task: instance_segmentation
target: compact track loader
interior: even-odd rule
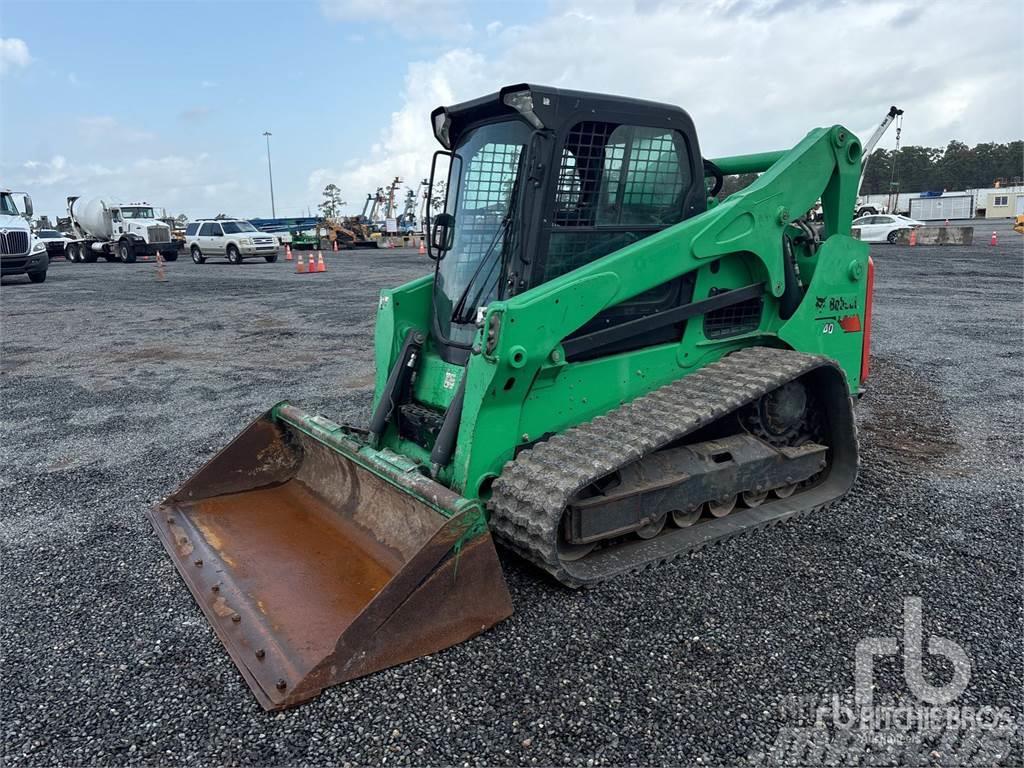
[[[381,292],[377,317],[375,406],[367,429],[341,425],[285,402],[275,405],[150,514],[152,521],[186,583],[263,706],[273,710],[311,698],[324,688],[459,643],[511,615],[512,607],[491,537],[570,588],[590,584],[666,561],[713,542],[820,509],[851,489],[858,463],[851,399],[861,392],[867,374],[873,273],[867,246],[849,236],[863,153],[858,139],[841,125],[814,129],[791,150],[705,160],[690,116],[676,106],[523,84],[431,113],[438,142],[430,188],[446,180],[446,196],[428,225],[433,274]],[[754,184],[719,203],[714,198],[726,174],[761,172]],[[825,220],[820,232],[803,218],[820,197]]]

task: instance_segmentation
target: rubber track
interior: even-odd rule
[[[558,556],[556,543],[561,517],[571,498],[591,482],[710,423],[754,401],[766,393],[817,368],[836,364],[828,358],[767,347],[750,347],[734,353],[690,375],[651,392],[577,427],[570,428],[524,451],[507,464],[494,484],[489,506],[491,528],[503,544],[573,588],[669,560],[702,546],[778,522],[770,517],[755,517],[748,526],[731,525],[719,535],[708,536],[666,554],[663,549],[650,557],[625,554],[597,577],[582,580],[566,570]],[[699,523],[686,531],[697,531],[708,523]],[[798,511],[779,516],[784,519],[794,516]]]

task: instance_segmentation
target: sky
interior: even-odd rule
[[[1020,87],[1020,5],[1014,2],[979,3],[948,0],[676,0],[336,0],[279,2],[228,0],[101,2],[97,0],[3,0],[0,4],[0,185],[32,194],[37,214],[64,215],[67,195],[108,196],[118,202],[144,200],[175,215],[264,217],[272,214],[264,132],[269,130],[277,216],[314,213],[327,183],[341,186],[347,214],[361,212],[366,195],[398,175],[412,186],[427,174],[435,148],[428,115],[434,107],[477,97],[518,81],[631,96],[681,105],[693,116],[705,157],[792,147],[811,127],[842,123],[866,139],[892,103],[906,109],[901,143],[944,147],[952,138],[971,144],[1024,138],[1024,100]],[[880,146],[892,148],[896,136],[891,130]]]

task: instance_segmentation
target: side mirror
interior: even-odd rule
[[[30,196],[26,194],[24,197],[24,213],[25,217],[32,217],[34,210],[32,200]]]
[[[434,217],[431,235],[431,242],[432,248],[438,250],[438,260],[442,259],[444,254],[451,249],[454,241],[455,229],[455,218],[452,214],[444,213],[440,213]]]

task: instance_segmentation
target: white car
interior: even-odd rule
[[[860,240],[867,242],[879,242],[897,243],[900,231],[913,229],[925,226],[925,223],[897,214],[881,214],[864,216],[854,220],[852,226],[860,229]]]

